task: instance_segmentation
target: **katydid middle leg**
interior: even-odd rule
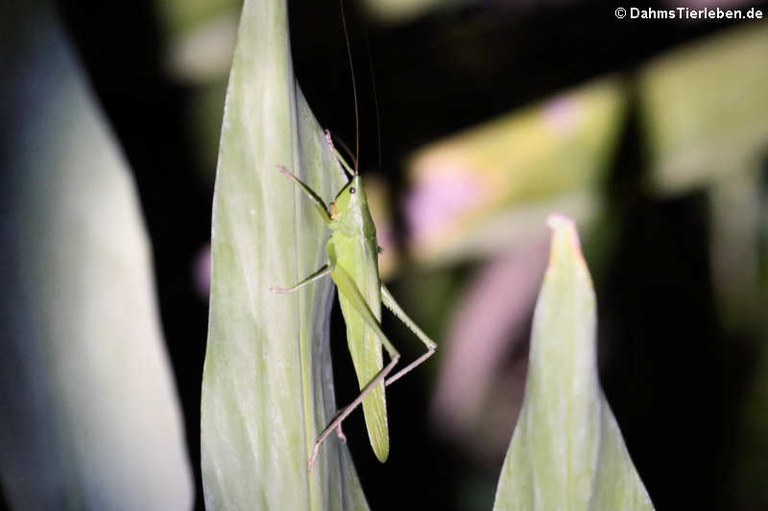
[[[276,287],[269,288],[272,292],[284,294],[285,293],[289,293],[297,290],[327,275],[333,271],[333,267],[328,263],[298,283],[293,286],[288,288]]]

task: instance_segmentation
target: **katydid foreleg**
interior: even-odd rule
[[[320,196],[311,188],[283,165],[278,165],[278,170],[285,176],[289,178],[299,185],[300,189],[307,195],[326,224],[330,224],[332,220],[327,206]]]
[[[324,131],[326,140],[328,146],[331,150],[336,156],[338,160],[342,165],[342,169],[345,175],[348,179],[352,179],[354,176],[354,170],[350,168],[350,167],[336,148],[330,130],[327,129]],[[342,147],[349,152],[349,150],[346,145],[342,143]],[[355,166],[357,166],[357,163],[355,159]],[[351,156],[354,158],[354,155]]]

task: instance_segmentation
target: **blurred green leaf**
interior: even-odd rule
[[[650,184],[656,194],[669,195],[689,193],[696,188],[709,188],[712,231],[711,255],[720,319],[728,331],[740,335],[763,327],[764,317],[758,282],[760,208],[760,166],[768,145],[768,66],[764,65],[768,47],[768,30],[763,23],[738,28],[662,57],[645,68],[640,79],[643,116],[648,130],[652,161]]]
[[[768,69],[764,62],[768,53],[768,24],[759,22],[733,29],[721,35],[664,56],[646,67],[640,77],[642,112],[647,128],[652,161],[651,185],[656,193],[669,194],[688,193],[693,187],[709,185],[736,172],[753,171],[768,146]]]
[[[238,23],[237,10],[221,15],[173,37],[169,43],[167,49],[165,63],[172,76],[177,80],[187,85],[198,86],[213,86],[225,81],[227,73],[231,65]]]
[[[410,173],[413,188],[408,198],[407,215],[412,235],[409,244],[415,258],[424,265],[442,264],[508,249],[511,244],[535,240],[541,236],[543,222],[551,210],[562,211],[582,221],[594,218],[599,212],[602,188],[624,110],[625,96],[620,79],[610,78],[595,82],[536,106],[504,116],[421,149],[412,159]]]
[[[333,436],[322,446],[315,470],[308,474],[307,464],[316,435],[335,413],[328,336],[328,326],[332,287],[328,278],[288,295],[271,293],[269,287],[293,285],[325,263],[328,230],[307,199],[290,180],[278,172],[278,165],[285,165],[329,201],[344,183],[343,175],[327,145],[322,132],[295,83],[290,56],[286,6],[284,0],[247,0],[244,4],[226,101],[213,210],[212,241],[213,261],[208,343],[202,388],[202,464],[207,510],[269,509],[278,510],[368,509],[347,449]]]
[[[501,474],[494,509],[498,511],[528,511],[557,509],[607,511],[652,510],[653,506],[628,454],[618,426],[599,385],[596,361],[596,303],[590,276],[581,252],[577,233],[572,222],[564,217],[554,216],[549,219],[553,230],[550,261],[535,311],[524,402]]]
[[[768,26],[764,21],[742,25],[659,58],[644,69],[640,77],[642,112],[647,129],[651,163],[649,186],[658,195],[680,195],[706,189],[709,201],[710,259],[719,323],[732,344],[729,353],[736,354],[751,342],[756,342],[750,356],[747,392],[740,401],[743,411],[734,459],[738,460],[734,478],[736,500],[746,509],[765,509],[768,505],[768,488],[764,483],[768,466],[768,352],[765,348],[766,315],[765,248],[766,202],[763,169],[768,147],[768,72]]]
[[[0,468],[4,494],[12,510],[166,511],[192,509],[193,494],[182,423],[160,328],[149,246],[132,177],[54,15],[39,2],[33,10],[10,3],[0,6],[3,64],[0,82],[0,138],[3,144],[0,178],[0,203],[4,209],[0,226],[0,287],[4,290],[0,308]]]
[[[242,0],[158,0],[156,3],[164,21],[164,27],[168,35],[175,37],[188,33],[212,21],[236,12],[242,5]]]
[[[470,3],[466,0],[363,0],[362,3],[368,14],[379,22],[391,24],[404,24],[435,11],[444,10],[460,7],[465,4]]]

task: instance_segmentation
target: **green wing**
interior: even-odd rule
[[[359,385],[361,390],[383,370],[382,342],[392,347],[380,327],[381,307],[380,285],[375,260],[372,265],[368,256],[368,250],[352,238],[335,236],[329,244],[329,258],[334,269],[331,275],[338,288],[340,302],[347,329],[348,345],[355,369]],[[363,409],[370,442],[377,458],[382,462],[386,461],[389,453],[389,440],[384,381],[369,391],[363,400]]]

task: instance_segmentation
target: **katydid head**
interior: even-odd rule
[[[342,215],[351,210],[367,209],[367,198],[364,189],[362,180],[359,175],[354,175],[337,195],[334,201],[336,211],[338,215]]]

